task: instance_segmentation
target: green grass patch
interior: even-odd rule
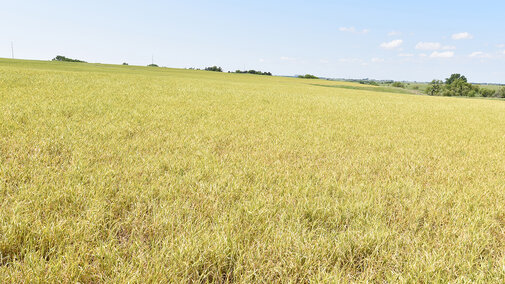
[[[375,92],[390,93],[407,94],[411,94],[413,93],[406,90],[398,88],[387,87],[375,86],[371,86],[351,85],[337,85],[315,84],[309,84],[311,85],[323,87],[336,88],[352,90],[369,91]]]

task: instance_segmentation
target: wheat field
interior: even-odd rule
[[[505,282],[505,101],[409,95],[348,83],[162,68],[0,59],[0,283],[67,282],[197,283],[418,282]]]

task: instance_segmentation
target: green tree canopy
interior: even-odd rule
[[[460,80],[464,82],[465,83],[467,83],[467,78],[461,74],[455,73],[456,74],[452,74],[449,78],[446,78],[445,83],[448,85],[453,84],[455,81]]]

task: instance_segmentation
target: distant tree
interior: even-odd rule
[[[456,78],[450,85],[450,87],[454,92],[456,96],[468,96],[468,95],[472,89],[472,88],[471,84],[467,83],[466,78],[463,76],[459,78]]]
[[[450,77],[445,79],[445,85],[441,88],[441,81],[434,80],[427,89],[427,93],[431,95],[437,95],[439,94],[445,96],[463,96],[474,97],[479,95],[484,97],[493,95],[494,91],[489,92],[488,90],[478,87],[480,86],[470,84],[465,76],[456,73],[450,75]]]
[[[352,82],[358,82],[360,84],[371,85],[375,86],[379,86],[379,83],[376,81],[367,79],[363,79],[361,80],[349,80]]]
[[[443,89],[443,82],[440,80],[432,80],[432,81],[428,86],[426,90],[426,93],[431,96],[439,96]]]
[[[121,64],[123,65],[129,65],[129,64],[125,62],[123,63]]]
[[[85,61],[74,59],[68,58],[64,56],[58,55],[56,57],[52,59],[52,61],[56,61],[69,62],[86,63]]]
[[[462,74],[455,73],[457,74],[452,74],[450,77],[445,79],[445,83],[448,85],[450,85],[454,83],[457,80],[464,81],[462,82],[467,83],[467,79],[466,77],[461,75]]]
[[[146,65],[149,67],[160,67],[156,64],[148,64],[150,65]]]
[[[243,74],[247,73],[250,74],[261,75],[272,76],[272,73],[270,72],[265,72],[254,70],[240,71],[242,70],[236,70],[235,73]]]
[[[392,87],[403,88],[405,88],[405,84],[401,82],[395,82],[391,84]]]
[[[319,78],[315,76],[310,74],[305,74],[307,75],[299,75],[298,78],[309,79],[319,79]]]
[[[223,72],[221,67],[213,66],[212,67],[208,67],[203,70],[207,71],[220,72]]]

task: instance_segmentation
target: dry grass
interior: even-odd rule
[[[329,88],[312,84],[349,84],[343,83],[171,69],[6,60],[0,59],[0,282],[245,282],[342,282],[346,281],[401,282],[504,282],[505,269],[505,102],[405,95],[343,88]]]

